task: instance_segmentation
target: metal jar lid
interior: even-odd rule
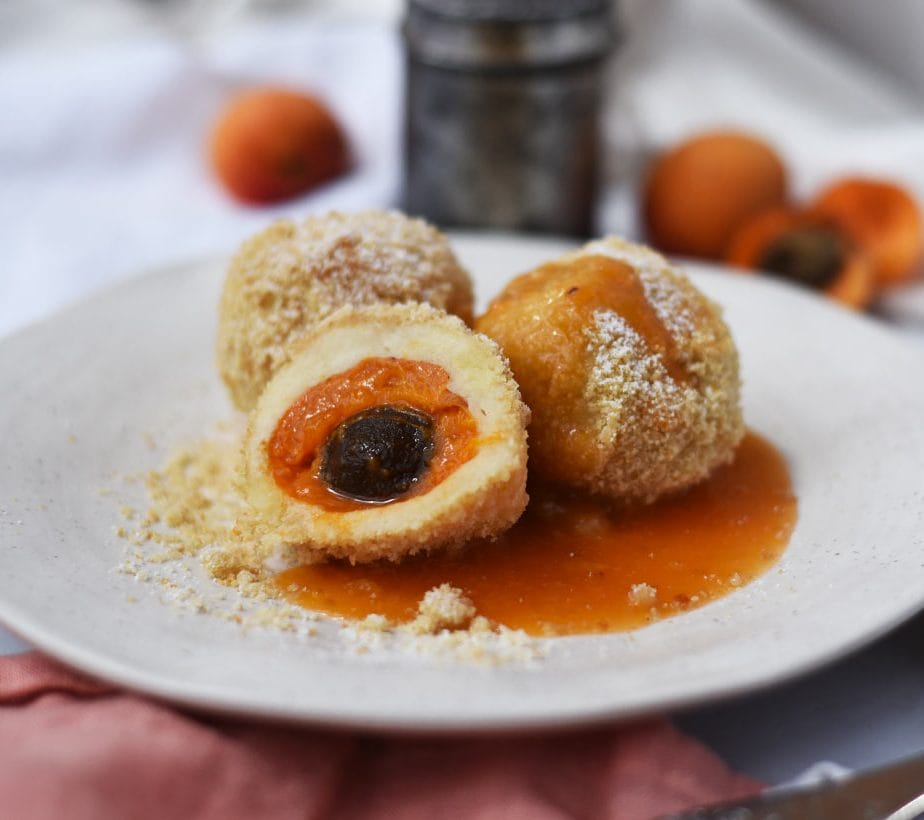
[[[507,72],[540,69],[598,60],[606,56],[611,49],[615,38],[612,0],[409,0],[403,31],[407,47],[412,58],[426,64],[446,69]]]

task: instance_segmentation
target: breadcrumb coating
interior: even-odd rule
[[[367,211],[354,213],[333,213],[310,217],[299,223],[286,220],[276,222],[244,243],[230,264],[220,302],[217,353],[218,368],[235,405],[244,412],[251,410],[270,377],[288,360],[292,340],[344,305],[417,302],[427,303],[472,322],[473,294],[470,277],[458,262],[444,234],[422,220],[389,211]]]
[[[255,535],[267,549],[294,548],[302,562],[337,556],[357,563],[380,559],[399,560],[405,556],[461,544],[473,538],[497,535],[515,522],[526,506],[526,427],[529,417],[506,361],[496,343],[470,330],[460,319],[426,305],[412,304],[343,308],[306,334],[291,353],[291,360],[270,381],[250,416],[243,447],[242,487],[254,510]],[[477,425],[477,449],[472,457],[424,493],[388,503],[334,511],[287,494],[274,482],[266,446],[284,412],[308,389],[334,375],[345,372],[372,355],[433,362],[447,370],[450,389],[463,398]]]
[[[619,500],[649,502],[702,481],[717,467],[731,460],[743,435],[737,350],[718,307],[699,292],[686,276],[653,250],[612,237],[589,243],[576,252],[514,280],[476,323],[476,328],[498,341],[506,352],[533,419],[530,429],[530,473],[546,479]],[[625,310],[616,309],[604,299],[587,301],[579,314],[574,306],[572,280],[591,293],[600,283],[579,272],[581,259],[604,257],[629,266],[634,286],[646,304],[640,307],[627,300]],[[644,311],[650,311],[669,344],[657,346],[637,326]]]
[[[477,613],[476,607],[463,591],[446,583],[427,590],[419,604],[417,617],[404,628],[415,634],[436,634],[443,630],[454,630],[467,628]]]

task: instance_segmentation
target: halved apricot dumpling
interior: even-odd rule
[[[690,487],[732,459],[744,432],[740,403],[737,349],[718,309],[679,269],[653,250],[609,236],[515,278],[476,321],[476,328],[497,341],[506,353],[532,415],[530,431],[530,474],[551,482],[624,502],[647,502]]]
[[[526,505],[526,411],[506,361],[494,343],[468,329],[461,320],[424,305],[382,305],[340,310],[301,340],[291,355],[291,361],[275,374],[252,412],[244,442],[242,475],[245,493],[253,508],[262,540],[296,546],[307,560],[327,555],[362,562],[383,558],[398,560],[407,555],[459,544],[472,538],[497,534],[514,523]]]

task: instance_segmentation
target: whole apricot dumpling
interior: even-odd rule
[[[426,303],[471,322],[473,297],[471,280],[454,255],[444,234],[424,221],[386,210],[313,216],[301,222],[279,221],[245,242],[231,262],[220,301],[217,349],[218,369],[237,408],[248,412],[255,404],[269,378],[289,359],[291,343],[341,306],[386,303]]]
[[[591,242],[579,250],[514,279],[476,322],[476,328],[497,341],[506,354],[533,418],[529,428],[529,475],[624,501],[649,501],[699,482],[718,466],[731,460],[744,431],[739,401],[738,352],[717,307],[695,288],[688,278],[654,251],[613,238]]]

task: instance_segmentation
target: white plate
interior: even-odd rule
[[[2,463],[0,467],[0,619],[27,640],[78,668],[156,696],[211,710],[333,725],[424,731],[552,726],[633,716],[746,692],[812,669],[874,639],[924,605],[924,359],[880,326],[771,281],[696,267],[693,278],[725,309],[742,354],[747,424],[776,442],[789,460],[800,505],[799,523],[778,569],[715,603],[631,633],[551,639],[541,663],[485,668],[382,652],[359,656],[325,634],[312,639],[265,631],[247,631],[214,617],[177,614],[135,579],[113,571],[123,555],[113,501],[97,493],[118,472],[135,472],[160,464],[164,453],[151,451],[142,433],[150,433],[164,449],[198,436],[231,411],[213,370],[215,304],[223,272],[220,263],[187,266],[134,280],[3,342],[0,349]],[[560,252],[561,244],[499,236],[469,235],[454,240],[460,255],[474,273],[483,300],[510,276]]]

